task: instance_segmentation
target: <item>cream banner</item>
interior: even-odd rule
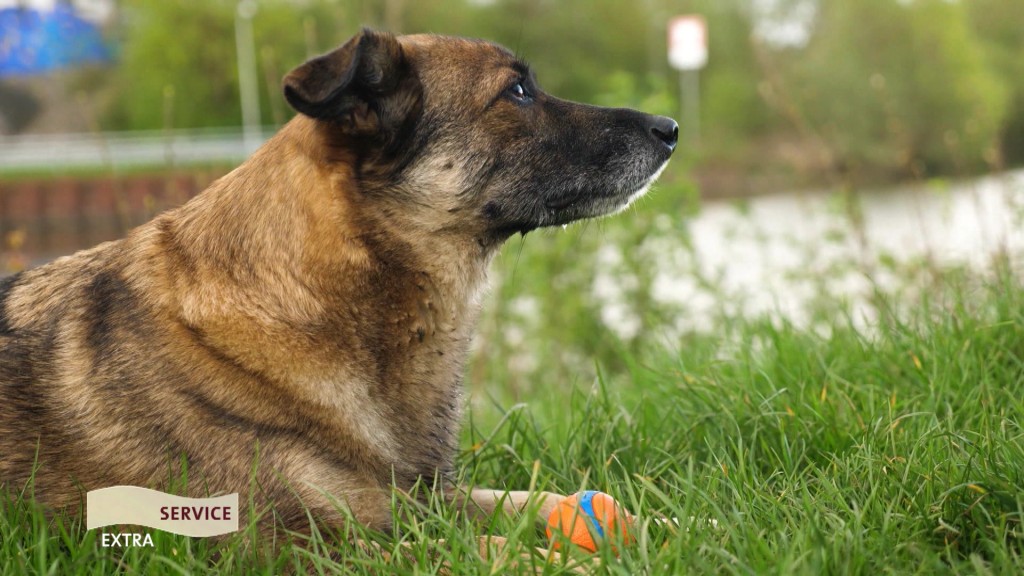
[[[138,525],[192,537],[209,537],[238,531],[238,493],[212,498],[189,498],[167,494],[159,491],[133,486],[117,486],[87,492],[87,529],[93,529],[111,525]]]

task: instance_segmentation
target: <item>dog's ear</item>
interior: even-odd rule
[[[289,104],[300,113],[319,119],[350,120],[353,128],[359,131],[383,128],[389,119],[381,117],[383,107],[380,102],[398,89],[408,69],[400,44],[392,34],[365,29],[333,51],[310,60],[291,71],[284,78],[284,95]]]

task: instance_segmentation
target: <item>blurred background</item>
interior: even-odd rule
[[[883,295],[920,294],[949,269],[984,275],[996,262],[1015,263],[1024,249],[1024,1],[1011,0],[246,0],[0,0],[0,276],[123,234],[155,213],[183,202],[236,165],[292,115],[280,95],[280,78],[292,67],[343,42],[364,25],[400,32],[432,32],[485,38],[505,45],[532,63],[544,88],[557,96],[609,106],[627,106],[680,119],[685,140],[657,188],[623,216],[512,239],[494,266],[494,288],[477,343],[469,381],[488,390],[498,386],[512,398],[548,383],[586,381],[599,371],[622,372],[654,350],[678,350],[703,332],[727,336],[737,319],[794,323],[825,331],[839,316],[869,331],[876,322]],[[699,16],[706,27],[707,64],[683,72],[669,65],[669,22],[681,15]]]

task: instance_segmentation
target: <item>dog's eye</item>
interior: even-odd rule
[[[526,102],[530,99],[529,95],[524,88],[521,81],[517,83],[508,88],[507,92],[510,96],[510,97],[519,102]]]

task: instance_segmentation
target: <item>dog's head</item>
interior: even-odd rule
[[[665,166],[676,145],[678,126],[672,119],[631,110],[602,108],[557,99],[542,91],[528,66],[502,47],[482,41],[427,35],[397,36],[364,30],[338,49],[304,63],[284,78],[285,99],[299,112],[319,121],[333,148],[344,149],[355,161],[355,174],[363,194],[401,202],[402,210],[420,212],[409,220],[448,231],[455,228],[473,233],[483,243],[499,243],[511,234],[617,212],[644,193]]]

